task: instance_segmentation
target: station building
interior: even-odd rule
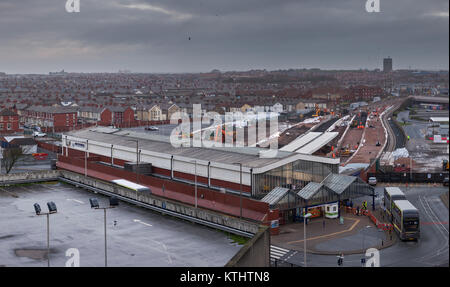
[[[167,137],[138,132],[101,127],[65,133],[62,138],[63,154],[67,156],[77,155],[82,157],[86,152],[89,157],[100,156],[101,163],[123,169],[125,162],[135,162],[139,161],[141,165],[151,164],[151,175],[158,177],[167,178],[187,182],[194,182],[197,175],[197,184],[221,191],[233,193],[239,193],[242,185],[242,191],[245,196],[260,199],[277,186],[290,187],[295,188],[305,186],[311,181],[320,182],[331,173],[338,173],[339,159],[335,159],[284,151],[278,151],[275,156],[266,154],[267,149],[259,148],[235,147],[173,147]]]
[[[153,194],[192,204],[197,198],[199,206],[261,222],[268,225],[275,223],[276,230],[279,218],[283,222],[299,215],[302,208],[310,208],[316,205],[334,204],[357,194],[351,192],[360,188],[361,182],[355,177],[346,177],[344,183],[339,175],[339,159],[322,157],[294,152],[248,147],[175,147],[170,143],[168,137],[149,133],[103,127],[96,127],[62,134],[62,151],[58,158],[57,167],[109,181],[120,178],[149,186]],[[286,199],[285,194],[294,194],[293,203],[287,206],[282,204]],[[129,165],[137,165],[136,169],[130,170]],[[273,202],[266,199],[276,196]],[[278,190],[282,190],[281,194],[276,194]],[[362,194],[368,195],[370,191]]]

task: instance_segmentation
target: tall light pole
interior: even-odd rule
[[[303,216],[304,226],[304,267],[307,267],[306,252],[307,254],[306,244],[306,240],[307,242],[306,237],[307,239],[306,234],[306,220],[313,215],[310,213],[308,213]]]
[[[115,207],[119,205],[119,203],[117,197],[113,197],[115,196],[109,198],[110,207],[99,207],[98,200],[95,198],[91,198],[90,201],[91,208],[96,209],[103,209],[104,213],[104,246],[105,250],[104,255],[105,263],[105,267],[107,267],[107,238],[106,219],[106,209],[110,209]]]
[[[365,234],[366,230],[367,230],[372,226],[366,226],[366,227],[362,229],[363,235],[363,244],[362,248],[363,256],[361,259],[361,264],[363,268],[366,262],[366,258],[364,257],[365,243]]]
[[[48,267],[50,267],[50,249],[49,244],[50,240],[49,219],[49,215],[52,214],[57,213],[57,209],[55,203],[53,202],[48,202],[47,205],[49,212],[47,213],[41,213],[41,208],[39,204],[37,203],[34,204],[34,207],[36,215],[40,216],[41,215],[46,215],[47,219],[47,259]]]
[[[367,226],[362,230],[363,234],[363,242],[362,249],[364,253],[365,243],[365,231],[369,229],[371,226]]]

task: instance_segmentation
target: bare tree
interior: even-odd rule
[[[23,152],[21,147],[11,147],[9,148],[4,148],[2,152],[3,157],[2,162],[3,167],[5,168],[6,174],[9,174],[16,162],[23,156]]]

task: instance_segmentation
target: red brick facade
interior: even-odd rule
[[[6,109],[5,109],[1,111],[0,112],[0,134],[15,133],[19,131],[19,115],[14,112],[10,110]]]
[[[106,108],[101,112],[99,125],[108,126],[112,125],[113,126],[120,127],[137,126],[137,122],[135,118],[135,114],[133,108],[127,107],[129,108]]]
[[[139,175],[139,184],[147,186],[151,189],[153,194],[165,197],[190,204],[194,204],[195,187],[193,185],[147,175]],[[240,212],[240,197],[235,195],[223,193],[218,191],[203,187],[198,187],[198,205],[201,207],[226,213],[232,215],[239,216]],[[87,164],[88,176],[93,176],[105,180],[110,180],[114,178],[121,178],[135,182],[136,180],[136,174],[125,170],[104,165],[94,162],[99,160],[104,161],[105,157],[90,154]],[[242,213],[244,218],[255,220],[267,225],[271,224],[269,220],[277,217],[278,211],[269,215],[269,207],[267,203],[247,198],[242,198]],[[69,156],[58,155],[58,167],[80,173],[84,173],[85,164],[83,152],[68,149]]]

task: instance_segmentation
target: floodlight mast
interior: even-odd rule
[[[51,201],[52,202],[47,202],[47,205],[49,212],[42,213],[41,210],[42,212],[40,205],[37,203],[34,204],[34,207],[36,215],[40,216],[42,215],[46,215],[47,219],[47,266],[50,267],[50,244],[49,246],[50,239],[50,235],[49,218],[50,214],[54,214],[58,212],[57,211],[56,204],[55,203]]]
[[[109,203],[111,204],[107,207],[100,207],[97,199],[92,197],[89,201],[92,209],[102,209],[104,212],[104,239],[105,257],[104,255],[105,263],[105,267],[107,267],[107,238],[106,219],[106,210],[114,208],[119,205],[118,198],[114,196],[109,198]]]

